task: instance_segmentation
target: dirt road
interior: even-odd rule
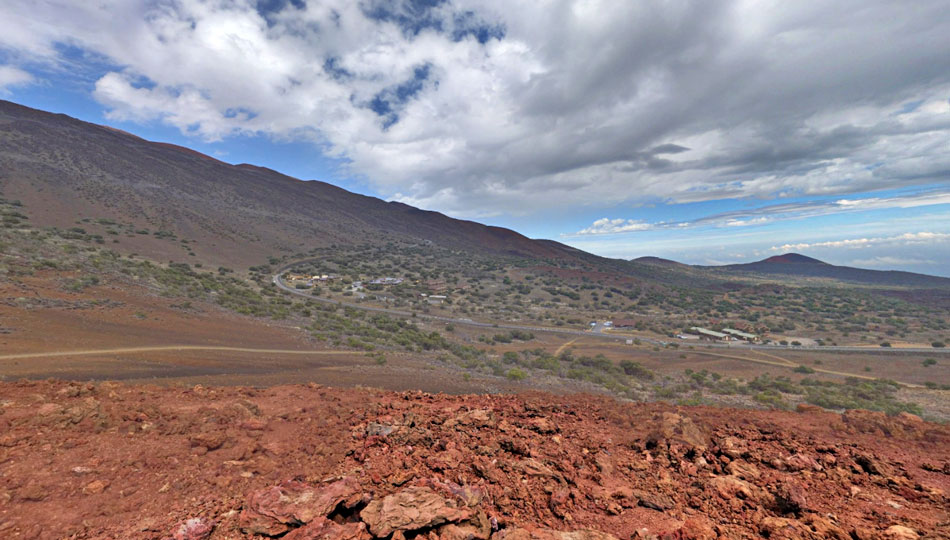
[[[0,355],[0,360],[12,360],[36,358],[64,357],[73,356],[93,356],[113,354],[126,354],[165,351],[219,351],[244,353],[303,355],[363,355],[367,354],[361,351],[341,350],[305,350],[252,348],[202,345],[167,345],[163,346],[151,346],[116,348],[42,352]]]
[[[767,356],[777,360],[770,360],[731,355],[701,351],[691,351],[692,354],[696,354],[719,357],[749,362],[782,367],[796,367],[799,365],[774,355],[764,354]],[[879,377],[863,375],[847,372],[838,371],[819,368],[810,368],[815,372],[846,377],[852,377],[867,380],[875,380]],[[914,388],[921,388],[921,385],[899,381],[896,381],[902,385]]]

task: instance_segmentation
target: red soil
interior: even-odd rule
[[[950,429],[908,416],[893,418],[858,410],[842,415],[810,410],[794,413],[672,407],[661,404],[624,404],[603,397],[536,394],[513,396],[455,396],[298,386],[257,389],[239,387],[178,389],[108,383],[84,384],[53,382],[0,383],[0,538],[257,538],[262,529],[289,538],[362,538],[393,533],[393,537],[502,538],[533,538],[610,538],[589,532],[567,537],[554,532],[592,529],[619,537],[722,538],[893,538],[911,531],[934,538],[949,535],[947,491],[950,486]]]

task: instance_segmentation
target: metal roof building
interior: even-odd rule
[[[704,328],[698,327],[691,327],[691,330],[704,337],[717,339],[722,340],[727,339],[728,335],[724,333],[718,332]]]
[[[723,328],[722,332],[745,340],[750,341],[754,341],[758,338],[756,335],[730,328]]]

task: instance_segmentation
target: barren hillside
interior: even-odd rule
[[[335,244],[383,243],[395,239],[419,243],[432,242],[445,247],[536,258],[572,257],[575,250],[553,242],[536,242],[510,230],[488,226],[353,193],[320,181],[301,181],[265,168],[248,165],[231,165],[176,145],[150,142],[121,131],[0,100],[0,189],[8,198],[22,200],[31,211],[34,225],[68,228],[81,218],[128,223],[131,228],[185,240],[200,261],[247,266],[258,264],[270,257]],[[182,258],[182,251],[154,239],[154,234],[121,239],[116,248],[163,258]]]

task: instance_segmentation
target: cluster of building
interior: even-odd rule
[[[289,273],[284,276],[289,285],[311,287],[320,282],[331,282],[340,279],[341,275],[333,274],[312,275]],[[359,291],[363,291],[366,285],[398,285],[404,283],[404,278],[387,276],[365,281],[353,281],[347,289],[363,296]],[[419,297],[431,304],[442,304],[447,300],[447,296],[443,294],[423,294]],[[429,282],[430,290],[440,291],[445,290],[446,286],[445,282]],[[375,299],[388,302],[395,301],[394,297],[383,295],[375,295]]]
[[[709,329],[701,327],[691,327],[688,333],[677,334],[677,338],[686,340],[695,339],[710,341],[743,341],[754,343],[759,342],[759,337],[755,334],[732,328],[723,328],[719,331]],[[605,322],[604,326],[608,328],[612,327],[619,329],[635,328],[639,324],[637,320],[633,319],[613,319],[615,320]],[[593,326],[597,323],[590,323]]]
[[[321,282],[331,282],[340,279],[340,276],[336,274],[332,274],[310,275],[289,273],[286,277],[286,280],[291,284],[295,285],[300,284],[311,286]]]
[[[731,328],[724,328],[719,331],[712,330],[701,327],[691,327],[689,333],[676,336],[682,339],[697,339],[709,341],[744,341],[752,343],[758,342],[759,337],[753,334]]]
[[[372,280],[368,282],[369,284],[382,285],[397,285],[403,283],[403,278],[392,277],[388,277],[377,278]]]

